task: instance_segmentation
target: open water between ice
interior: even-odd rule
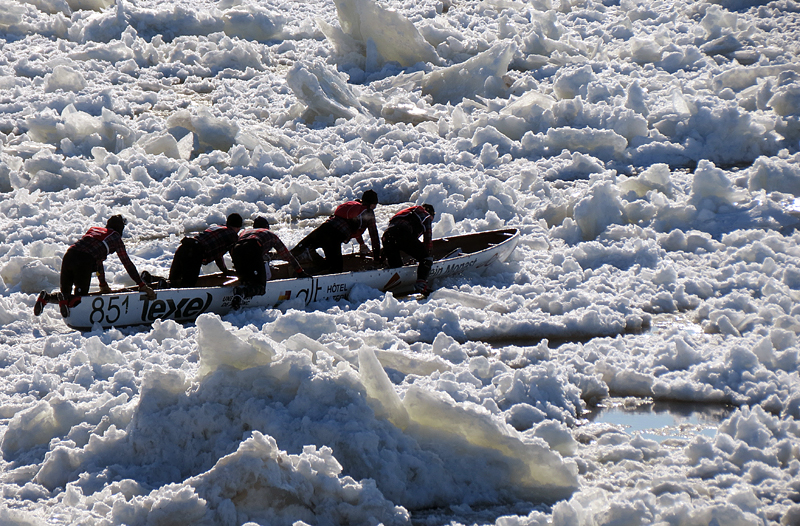
[[[715,436],[719,425],[733,413],[735,407],[723,404],[696,403],[672,401],[655,401],[651,398],[629,397],[616,396],[601,400],[581,416],[591,424],[610,424],[629,434],[637,434],[647,439],[654,440],[665,445],[674,444],[678,446],[684,445],[696,435]],[[703,333],[703,328],[692,320],[689,313],[662,313],[654,315],[649,326],[640,333],[645,335],[668,332],[685,334],[691,336]],[[539,345],[545,338],[538,339],[506,340],[499,342],[492,342],[492,348],[499,349],[512,345],[522,347]],[[594,338],[587,337],[574,339],[547,338],[549,349],[554,350],[565,344],[574,343],[586,343]]]
[[[604,423],[620,426],[629,434],[638,434],[645,438],[660,442],[673,441],[681,443],[690,440],[696,435],[715,436],[719,424],[731,415],[735,408],[729,405],[654,401],[648,399],[630,398],[611,398],[605,400],[584,416],[592,423]]]

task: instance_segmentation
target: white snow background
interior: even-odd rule
[[[800,523],[800,305],[800,255],[796,199],[800,194],[800,6],[797,1],[528,0],[312,0],[301,2],[262,0],[0,0],[0,522],[4,525],[260,525],[491,524],[506,526],[729,526]],[[248,220],[263,214],[291,247],[343,202],[371,187],[380,194],[379,229],[400,207],[427,202],[437,207],[436,237],[513,226],[523,235],[512,257],[486,274],[440,280],[427,302],[406,301],[360,286],[346,302],[202,315],[194,325],[158,321],[151,327],[69,331],[54,306],[35,319],[31,310],[38,291],[57,287],[61,256],[80,235],[116,212],[129,218],[124,238],[137,268],[164,275],[181,238],[238,211]],[[731,408],[710,433],[688,433],[662,440],[585,418],[587,410],[610,397]],[[105,265],[113,287],[132,284],[114,255]]]

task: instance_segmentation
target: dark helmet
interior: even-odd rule
[[[236,228],[241,228],[243,224],[243,220],[241,216],[237,213],[232,213],[227,217],[226,224],[227,227]]]
[[[427,204],[420,205],[429,213],[429,215],[433,216],[435,215],[435,211],[433,206],[429,204],[425,203]]]
[[[361,202],[366,205],[378,204],[378,196],[375,191],[370,189],[363,192],[361,199]]]
[[[258,229],[269,229],[269,224],[268,219],[262,216],[259,216],[254,219],[253,224],[253,228]]]
[[[106,227],[115,231],[122,234],[127,221],[121,214],[117,214],[112,216],[107,220]]]

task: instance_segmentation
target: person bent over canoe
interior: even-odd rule
[[[426,295],[430,292],[427,281],[433,262],[433,258],[431,254],[432,244],[432,224],[435,214],[434,207],[428,203],[420,206],[412,206],[397,213],[389,220],[389,226],[383,235],[384,253],[390,268],[395,268],[404,266],[400,252],[404,252],[419,262],[415,287],[416,292]],[[419,240],[419,235],[423,235],[423,242]]]
[[[266,282],[272,277],[268,264],[271,260],[270,250],[275,249],[277,258],[287,261],[294,269],[297,277],[311,277],[303,269],[276,234],[270,231],[267,219],[263,217],[257,217],[253,223],[253,228],[241,231],[237,242],[230,251],[234,268],[241,284],[234,289],[234,294],[246,298],[256,295],[264,295],[266,288]]]
[[[215,262],[224,275],[233,275],[232,271],[228,269],[224,260],[224,254],[228,252],[238,240],[238,233],[243,223],[242,217],[237,213],[228,215],[225,226],[218,225],[210,227],[197,235],[184,237],[176,251],[170,268],[169,277],[170,286],[174,288],[190,288],[196,285],[202,265]]]
[[[343,260],[341,248],[342,243],[346,243],[353,239],[357,239],[362,254],[370,253],[363,239],[363,233],[368,229],[372,245],[372,256],[375,261],[380,260],[380,238],[378,234],[374,211],[378,203],[377,193],[372,190],[366,190],[360,200],[349,201],[339,205],[331,216],[327,220],[298,243],[290,252],[297,258],[303,260],[310,258],[318,263],[323,263],[327,270],[334,273],[343,272]],[[325,254],[324,262],[316,253],[317,248],[321,248]],[[304,255],[308,250],[308,256]]]
[[[62,317],[69,317],[70,309],[80,303],[81,297],[87,295],[89,291],[92,273],[96,271],[99,281],[100,290],[103,294],[112,292],[106,280],[103,263],[109,254],[116,253],[129,275],[142,291],[151,299],[156,299],[156,294],[141,278],[135,266],[128,256],[122,237],[127,220],[120,214],[111,216],[104,227],[91,227],[84,236],[68,248],[63,258],[60,276],[60,292],[54,295],[42,290],[33,309],[36,316],[40,315],[45,305],[50,302],[58,301]]]

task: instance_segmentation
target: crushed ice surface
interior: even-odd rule
[[[617,524],[796,524],[800,522],[798,349],[800,281],[796,200],[800,190],[800,71],[796,6],[791,2],[519,1],[378,3],[368,0],[280,4],[243,1],[0,0],[0,491],[3,524],[470,524],[599,526]],[[89,227],[118,212],[129,218],[125,240],[137,268],[163,276],[181,237],[238,212],[248,219],[265,214],[287,246],[296,243],[343,201],[370,188],[380,192],[379,225],[408,203],[430,202],[437,209],[436,237],[513,226],[523,235],[510,260],[481,275],[447,278],[426,302],[410,302],[362,289],[349,301],[204,316],[192,325],[159,320],[151,327],[74,333],[50,306],[38,319],[30,313],[39,290],[57,288],[63,251]],[[628,424],[585,419],[592,405],[616,399],[731,408],[707,427],[693,422],[680,437],[642,434],[643,416]],[[120,262],[112,255],[105,268],[113,286],[130,285]]]

